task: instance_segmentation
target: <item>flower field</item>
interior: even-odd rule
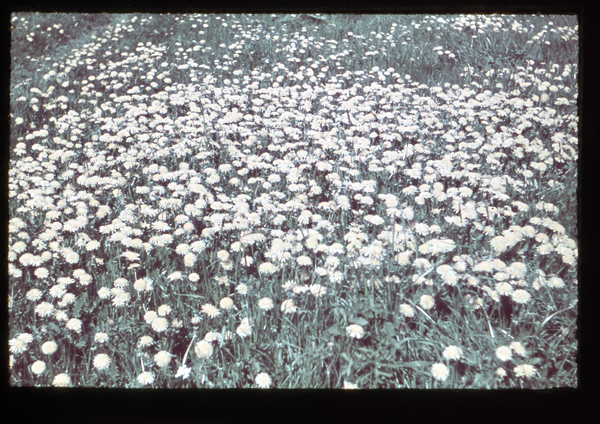
[[[11,142],[9,173],[9,341],[11,386],[194,388],[546,388],[577,386],[577,291],[578,29],[576,16],[486,15],[85,15],[20,13],[12,15]]]

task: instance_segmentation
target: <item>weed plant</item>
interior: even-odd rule
[[[543,388],[577,385],[577,278],[578,26],[574,16],[476,15],[99,15],[18,13],[12,16],[11,145],[9,176],[9,240],[10,382],[11,386],[361,388]]]

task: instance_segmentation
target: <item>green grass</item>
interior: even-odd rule
[[[277,388],[540,388],[577,386],[577,200],[577,22],[574,16],[284,15],[117,15],[15,14],[12,20],[10,214],[9,238],[11,386],[50,386],[58,374],[67,373],[73,386],[141,387],[138,377],[147,370],[155,375],[150,387],[257,387],[256,375],[266,373]],[[157,332],[145,314],[167,304],[168,329]],[[194,346],[210,332],[216,333],[211,356],[201,359]],[[532,297],[523,304],[505,288],[504,280]],[[433,364],[446,364],[449,376],[438,381],[432,377]],[[160,368],[153,357],[161,350],[172,354],[171,362]],[[205,243],[187,261],[181,249],[198,241]],[[512,358],[501,362],[495,349],[512,344]],[[107,370],[93,366],[100,352],[112,358]],[[454,248],[437,252],[434,238],[454,241]],[[45,317],[36,311],[42,301],[52,304],[55,312]],[[41,346],[52,339],[59,345],[55,353],[44,355]],[[460,359],[445,358],[449,345],[461,348]],[[285,261],[271,244],[277,238],[284,240]],[[285,314],[280,307],[288,299],[295,301],[296,310]],[[214,304],[221,313],[210,318],[201,307]],[[535,367],[535,374],[525,377],[517,375],[523,365]],[[263,310],[258,304],[263,297],[273,300],[273,309]],[[72,303],[51,295],[62,286]],[[252,331],[243,337],[242,319],[249,317]],[[262,263],[279,265],[273,275],[263,272]],[[218,307],[224,297],[233,299],[234,309]],[[31,368],[37,360],[47,366],[38,376]],[[385,202],[388,195],[397,199],[401,213]],[[187,379],[176,375],[182,365],[192,369]],[[365,333],[359,338],[350,337],[351,324]],[[142,290],[143,276],[153,281],[152,289]],[[344,253],[328,252],[335,243],[341,243]],[[140,337],[151,336],[154,344],[141,346]],[[426,310],[423,295],[431,296],[435,303]],[[106,343],[95,341],[97,332],[109,335]],[[308,256],[311,266],[299,265],[299,256]],[[263,242],[244,238],[263,232]],[[218,229],[218,213],[229,227]],[[445,278],[443,264],[455,269]],[[289,169],[300,170],[296,182]],[[309,235],[321,234],[313,246]],[[25,252],[40,257],[28,261]]]

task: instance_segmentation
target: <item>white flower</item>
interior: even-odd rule
[[[81,332],[82,322],[82,321],[76,318],[72,318],[67,321],[66,326],[69,329],[78,333]]]
[[[154,340],[149,336],[142,336],[139,340],[138,346],[141,347],[145,347],[150,346],[154,344]]]
[[[221,250],[217,252],[217,258],[222,262],[224,262],[228,260],[230,256],[229,252],[228,252],[225,250]]]
[[[327,291],[326,287],[324,287],[319,284],[311,284],[309,288],[310,291],[312,295],[316,297],[320,297],[324,295]]]
[[[53,380],[52,385],[56,387],[66,387],[70,386],[71,382],[70,377],[65,373],[61,373],[57,375],[56,375]]]
[[[249,322],[249,318],[244,318],[239,326],[237,327],[236,332],[240,337],[244,338],[248,336],[252,333],[252,328]]]
[[[34,289],[29,290],[26,294],[26,297],[28,300],[35,301],[39,300],[42,296],[42,292],[39,290],[34,288]]]
[[[206,304],[201,307],[201,310],[211,318],[213,318],[219,315],[220,313],[218,309],[214,305],[210,304]]]
[[[163,367],[167,365],[168,365],[171,360],[172,356],[169,352],[163,350],[161,351],[160,351],[154,355],[154,360],[158,367]]]
[[[449,374],[449,369],[444,364],[440,363],[435,363],[437,364],[432,365],[431,370],[432,375],[436,380],[440,381],[444,381],[448,378]]]
[[[344,381],[344,389],[356,389],[358,388],[357,384],[346,381]]]
[[[537,372],[534,366],[532,365],[527,364],[524,364],[517,366],[514,368],[514,372],[517,377],[524,377],[529,378],[533,377],[536,373]]]
[[[179,367],[177,372],[175,376],[176,378],[179,377],[186,379],[188,378],[191,371],[192,371],[191,368],[188,367],[184,365]]]
[[[161,332],[165,331],[168,327],[168,320],[162,317],[160,317],[152,321],[151,325],[153,329],[157,332]]]
[[[158,315],[162,316],[166,316],[167,315],[171,312],[172,308],[168,305],[161,305],[158,309]]]
[[[229,297],[225,297],[221,299],[219,304],[221,308],[228,310],[234,308],[235,306],[233,300]]]
[[[261,372],[255,377],[255,381],[257,385],[261,388],[269,388],[272,382],[271,378],[267,373]]]
[[[103,343],[107,341],[108,340],[108,336],[107,334],[102,332],[99,332],[95,334],[94,341],[98,343]]]
[[[421,295],[419,303],[423,309],[428,310],[434,307],[435,305],[435,300],[432,296],[428,295]]]
[[[99,370],[103,370],[107,369],[111,362],[111,358],[106,354],[102,353],[95,356],[93,363],[94,367]]]
[[[221,339],[221,333],[211,331],[205,334],[204,340],[208,341],[209,342]]]
[[[414,313],[414,309],[409,305],[407,304],[403,304],[399,306],[400,311],[404,316],[409,317],[413,317],[415,312]]]
[[[57,350],[58,346],[55,341],[49,341],[42,344],[41,348],[43,353],[48,355],[53,353]]]
[[[43,373],[46,368],[46,364],[42,361],[40,361],[38,360],[31,365],[31,370],[34,374],[38,375],[42,373]]]
[[[347,334],[351,337],[359,339],[363,337],[364,335],[364,331],[363,327],[357,324],[351,324],[346,328]]]
[[[301,256],[297,258],[297,261],[298,265],[303,266],[308,266],[312,265],[312,260],[307,256]]]
[[[526,350],[520,342],[515,341],[510,344],[510,347],[514,352],[523,357],[525,357],[527,354]]]
[[[281,311],[287,314],[287,313],[291,313],[295,312],[297,308],[296,307],[294,302],[292,299],[288,299],[283,302],[282,303],[281,307]]]
[[[454,359],[456,360],[461,358],[462,354],[462,349],[456,346],[451,345],[451,346],[446,347],[446,348],[443,352],[443,357],[449,359]]]
[[[153,373],[148,371],[145,371],[138,375],[137,380],[140,384],[147,385],[152,384],[154,381],[155,377]]]
[[[150,310],[144,314],[144,319],[146,323],[150,324],[158,318],[158,314],[154,311]]]
[[[261,274],[269,275],[273,274],[277,271],[277,267],[273,264],[268,262],[265,262],[260,265],[258,269]]]
[[[512,299],[516,302],[521,304],[525,304],[529,302],[531,300],[531,296],[526,290],[518,289],[519,290],[515,290],[512,294]]]
[[[195,353],[201,358],[206,358],[211,356],[213,352],[213,347],[211,343],[207,341],[203,340],[198,342],[197,342],[194,349]]]
[[[33,341],[33,337],[31,334],[27,333],[21,333],[17,338],[26,344],[30,343]]]
[[[37,305],[35,309],[37,314],[41,317],[44,317],[53,313],[54,307],[51,303],[45,302],[41,302],[41,303]]]
[[[15,354],[24,352],[25,351],[27,347],[27,343],[17,338],[16,338],[9,340],[10,352]]]
[[[269,298],[266,297],[259,300],[259,308],[261,308],[263,310],[267,311],[273,308],[273,301]]]
[[[182,274],[180,271],[176,271],[168,276],[167,278],[171,281],[181,280],[182,278]]]
[[[506,361],[511,359],[512,357],[512,352],[510,347],[506,346],[501,346],[496,349],[495,353],[497,358],[502,361]]]

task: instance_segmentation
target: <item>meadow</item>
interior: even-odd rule
[[[577,328],[578,28],[576,16],[502,15],[379,15],[53,14],[19,13],[12,15],[9,194],[9,345],[10,386],[157,388],[534,388],[577,387]]]

